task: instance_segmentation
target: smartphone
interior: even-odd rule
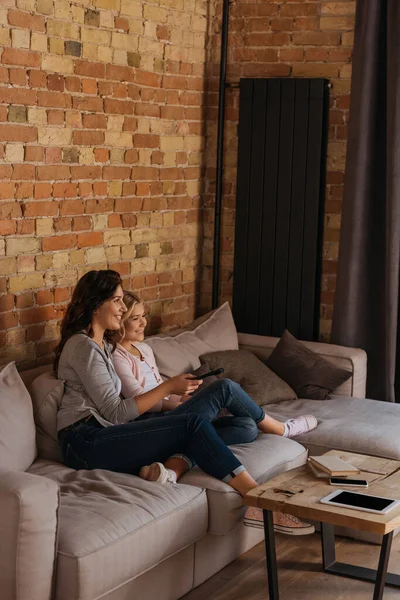
[[[373,496],[358,492],[340,490],[336,490],[327,496],[321,499],[320,502],[324,504],[334,504],[334,505],[377,514],[385,514],[389,512],[400,505],[400,501],[385,497]]]
[[[224,372],[224,368],[219,368],[208,372],[203,375],[199,376],[194,376],[193,379],[196,380],[202,380],[206,378],[211,376],[215,376],[223,373]]]
[[[337,477],[331,477],[329,481],[331,486],[332,485],[347,486],[356,487],[367,488],[368,486],[368,481],[366,480],[357,479],[353,479]]]

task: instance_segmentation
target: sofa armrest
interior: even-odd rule
[[[59,503],[59,492],[57,483],[47,478],[25,472],[7,471],[0,469],[0,584],[2,600],[50,600],[52,596],[53,579],[55,566],[57,533],[57,515]]]
[[[335,395],[350,396],[362,398],[365,397],[366,389],[367,363],[367,356],[365,351],[361,349],[347,347],[330,344],[315,342],[302,342],[305,346],[327,359],[327,360],[352,372],[351,378],[334,391]],[[238,335],[239,347],[250,351],[259,358],[264,361],[268,358],[277,344],[280,338],[239,333]]]

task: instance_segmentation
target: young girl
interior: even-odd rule
[[[158,419],[168,413],[168,421],[184,414],[197,414],[213,425],[218,437],[228,445],[252,442],[257,436],[257,428],[264,432],[291,437],[310,431],[318,424],[314,416],[304,416],[282,423],[264,414],[263,410],[255,404],[239,385],[227,379],[219,380],[204,390],[193,395],[171,396],[166,395],[166,388],[159,373],[152,350],[148,345],[143,342],[145,328],[147,323],[143,304],[138,296],[130,292],[125,292],[123,299],[127,311],[123,316],[120,329],[114,340],[119,340],[113,354],[114,367],[121,380],[123,397],[135,397],[137,401],[148,407],[135,421]],[[191,467],[196,459],[191,454],[175,454],[167,459],[164,463],[156,462],[141,469],[140,476],[149,480],[161,482],[174,482]],[[294,521],[287,515],[277,515],[276,520],[285,521],[283,527],[293,529]],[[234,416],[217,418],[222,408],[228,409]]]

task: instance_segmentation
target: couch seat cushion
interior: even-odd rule
[[[164,485],[145,481],[137,477],[103,470],[76,471],[49,461],[39,460],[30,468],[30,472],[43,475],[56,481],[60,484],[61,500],[60,507],[56,598],[60,600],[91,600],[99,597],[130,579],[135,577],[202,537],[207,532],[208,511],[205,491],[197,487],[185,485]]]
[[[306,462],[307,452],[304,447],[295,441],[275,435],[260,434],[258,438],[252,443],[232,446],[233,452],[257,482],[262,483],[281,473],[302,465]],[[180,479],[180,482],[206,488],[209,507],[209,521],[208,532],[218,535],[223,535],[238,526],[243,518],[245,510],[240,495],[228,485],[206,474],[197,467],[195,467]]]
[[[334,449],[400,460],[400,438],[399,434],[400,412],[400,404],[396,404],[367,399],[337,396],[333,396],[328,400],[321,401],[309,400],[297,400],[268,405],[268,414],[278,419],[282,420],[303,414],[312,414],[316,416],[319,422],[318,427],[311,432],[296,439],[308,448],[311,454],[318,455],[326,451]]]

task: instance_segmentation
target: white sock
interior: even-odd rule
[[[284,424],[284,430],[283,437],[288,437],[289,433],[289,429],[286,422]]]

